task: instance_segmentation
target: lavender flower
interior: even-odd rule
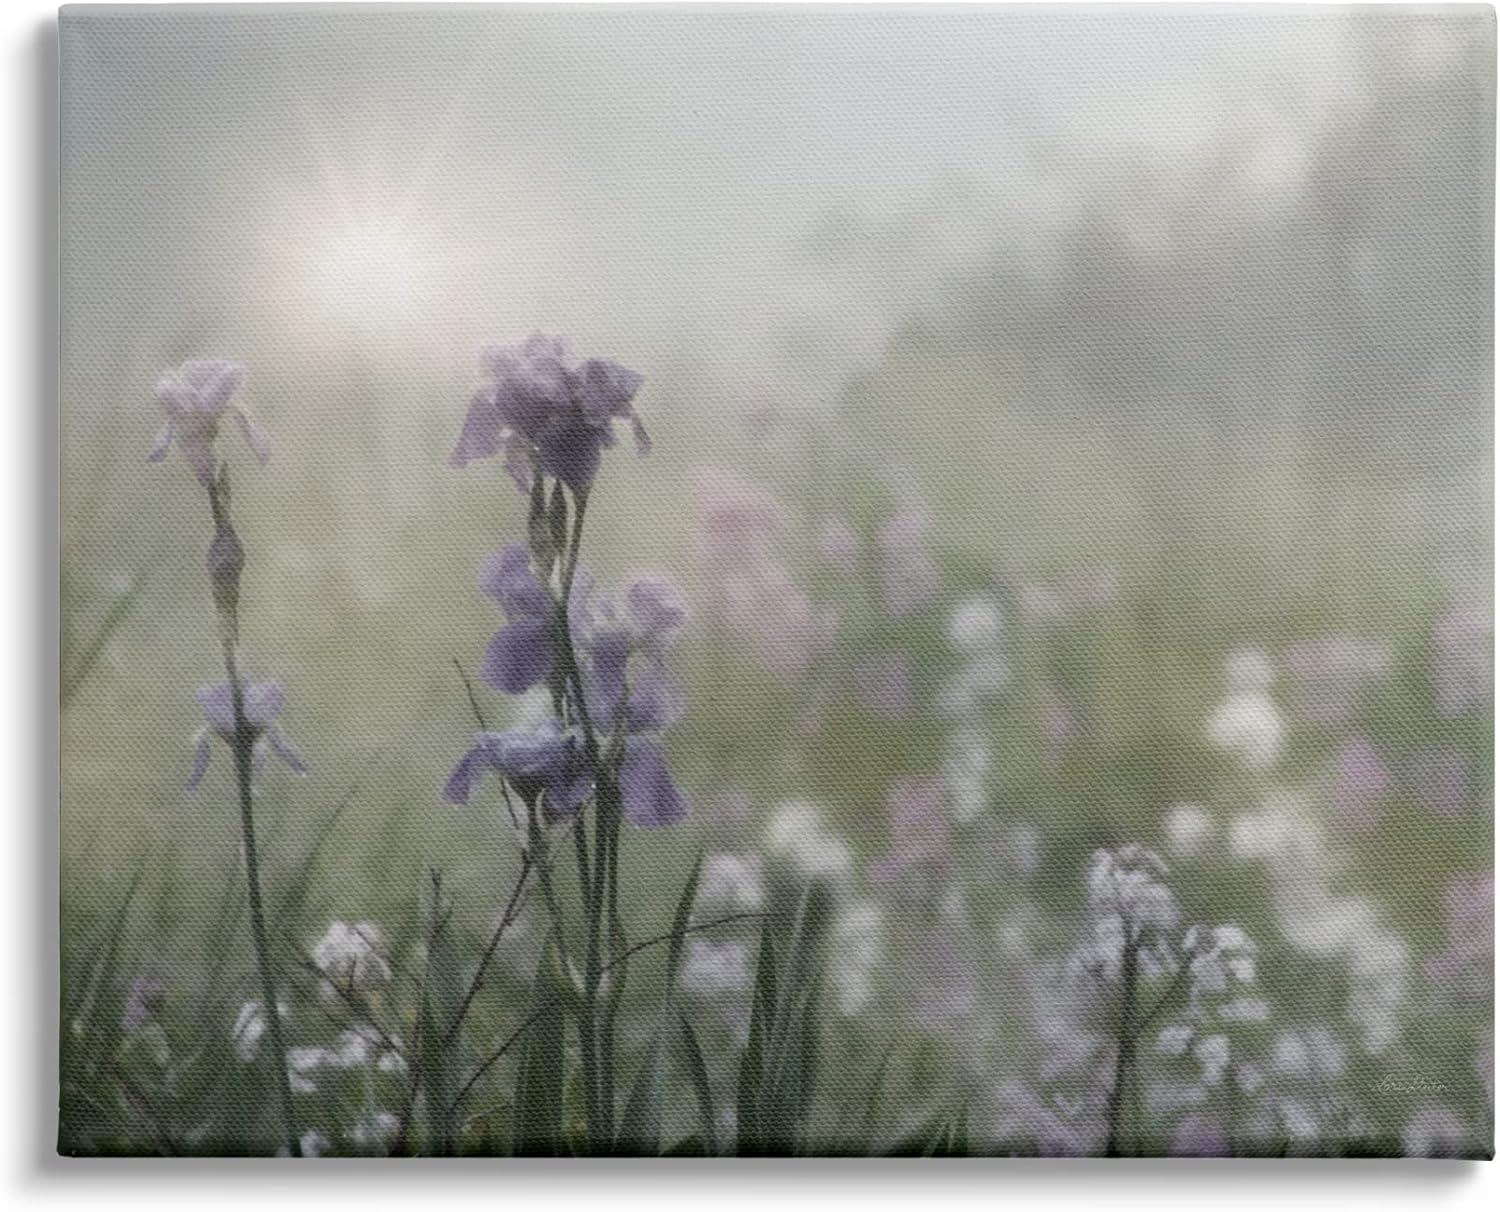
[[[583,682],[590,721],[602,736],[614,739],[619,752],[618,781],[624,815],[638,827],[657,827],[676,823],[688,814],[688,802],[672,780],[658,738],[678,720],[683,704],[681,692],[662,660],[662,654],[686,615],[675,588],[665,581],[647,577],[634,581],[619,602],[605,596],[578,605],[581,621],[574,638],[584,654]],[[637,672],[628,675],[633,662]]]
[[[203,485],[213,484],[218,469],[213,448],[221,420],[227,413],[234,418],[244,439],[262,464],[271,457],[271,436],[243,410],[230,402],[244,380],[246,369],[237,363],[219,360],[190,360],[162,376],[156,387],[157,397],[167,418],[147,457],[149,462],[160,462],[175,443]]]
[[[1229,1140],[1217,1124],[1197,1114],[1188,1114],[1177,1126],[1167,1150],[1168,1155],[1176,1157],[1194,1157],[1198,1158],[1231,1156],[1233,1151]]]
[[[1334,807],[1347,822],[1359,828],[1372,828],[1377,824],[1380,801],[1390,788],[1392,781],[1391,773],[1372,743],[1361,736],[1349,741],[1338,754],[1332,798]]]
[[[459,467],[503,452],[507,471],[523,491],[529,491],[535,473],[554,476],[576,492],[587,492],[597,473],[603,450],[616,444],[613,423],[617,418],[630,421],[639,454],[650,451],[649,437],[631,405],[643,376],[611,361],[596,358],[575,363],[565,339],[537,332],[517,346],[487,348],[480,355],[485,381],[472,398],[463,428],[448,464]]]
[[[565,729],[555,717],[549,717],[534,726],[475,733],[473,743],[454,768],[443,790],[444,801],[459,806],[468,804],[476,781],[487,771],[507,779],[522,800],[531,805],[545,792],[544,805],[551,819],[570,817],[587,798],[593,787],[592,775],[577,735]]]
[[[484,565],[480,578],[481,589],[501,606],[510,622],[494,634],[485,652],[479,675],[490,686],[505,693],[518,694],[550,678],[557,659],[556,637],[557,607],[550,593],[531,570],[529,553],[524,544],[513,543],[491,556]]]
[[[699,474],[696,490],[699,525],[699,553],[713,596],[713,610],[726,626],[748,638],[762,663],[775,673],[790,676],[806,669],[816,648],[826,637],[826,628],[808,598],[773,552],[774,536],[785,526],[785,514],[767,491],[726,471],[711,468]]]
[[[272,750],[298,775],[306,774],[307,767],[274,723],[285,707],[285,693],[277,681],[259,683],[246,683],[243,688],[243,708],[245,720],[254,737],[253,759],[254,769],[259,771],[263,766],[268,750]],[[216,735],[231,748],[235,743],[235,721],[232,686],[227,681],[202,686],[197,690],[196,698],[207,722],[195,736],[196,751],[191,774],[187,784],[189,790],[196,789],[207,769],[211,758],[211,738]]]
[[[1451,880],[1444,894],[1446,944],[1443,950],[1429,959],[1426,966],[1428,977],[1454,987],[1459,992],[1482,998],[1491,996],[1493,989],[1494,926],[1494,872],[1457,876]]]
[[[592,594],[586,573],[580,575],[569,604],[569,624],[591,726],[611,745],[625,815],[638,826],[653,827],[673,823],[687,814],[688,803],[671,779],[656,735],[672,725],[681,711],[681,695],[661,661],[662,653],[686,614],[673,586],[650,576],[633,581],[621,601]],[[551,820],[573,815],[593,790],[592,772],[580,735],[551,718],[534,728],[479,733],[450,776],[442,796],[450,803],[467,804],[475,780],[487,770],[509,780],[528,804],[546,790],[545,807]],[[517,694],[553,677],[559,658],[556,601],[532,571],[526,547],[514,543],[490,559],[480,580],[486,592],[500,603],[510,621],[491,639],[480,673],[496,689]],[[627,674],[633,656],[645,663],[632,680]]]
[[[487,771],[505,778],[527,804],[535,803],[545,791],[542,804],[550,821],[572,817],[594,790],[593,772],[578,734],[551,717],[537,725],[500,732],[476,732],[471,746],[455,766],[443,790],[444,801],[456,805],[468,804],[476,782]],[[672,780],[659,744],[654,738],[626,733],[621,739],[618,780],[624,814],[637,827],[659,827],[680,821],[688,813],[688,801]],[[631,731],[653,730],[670,718],[660,705],[667,697],[639,682],[627,699],[626,717],[641,727],[623,726]]]

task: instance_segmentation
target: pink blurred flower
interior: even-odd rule
[[[890,843],[886,853],[872,862],[869,869],[870,878],[879,881],[889,881],[919,868],[945,870],[951,860],[951,832],[943,810],[943,782],[930,776],[899,779],[889,790],[887,804]]]
[[[1433,668],[1434,695],[1438,714],[1453,717],[1490,702],[1493,694],[1493,617],[1487,609],[1472,606],[1451,609],[1435,622],[1433,628],[1434,663]]]
[[[1369,739],[1361,737],[1348,742],[1338,754],[1332,798],[1333,806],[1349,824],[1362,828],[1372,828],[1377,823],[1379,802],[1389,789],[1392,781],[1390,771]]]
[[[1472,992],[1486,996],[1493,988],[1494,925],[1494,876],[1493,871],[1457,877],[1450,882],[1444,894],[1447,939],[1444,949],[1427,960],[1426,971],[1432,979],[1444,982],[1462,981],[1477,986]]]
[[[784,515],[774,497],[760,487],[721,469],[708,469],[698,477],[699,556],[708,580],[714,611],[726,626],[748,638],[759,659],[774,673],[785,676],[803,671],[822,640],[824,626],[811,602],[774,555],[773,540],[784,524]]]

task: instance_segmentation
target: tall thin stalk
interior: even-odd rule
[[[221,618],[224,664],[231,695],[235,730],[232,749],[238,793],[252,935],[276,1073],[276,1082],[289,1155],[301,1157],[301,1146],[290,1084],[285,1040],[280,1020],[279,1002],[263,905],[254,822],[252,784],[257,730],[245,716],[243,684],[236,659],[238,582],[243,560],[242,554],[227,564],[213,569],[215,602]],[[208,486],[209,502],[216,529],[216,543],[226,539],[238,554],[239,544],[228,515],[227,478],[222,476]]]
[[[595,781],[593,842],[590,847],[583,818],[575,824],[585,925],[585,958],[583,998],[579,1022],[580,1046],[591,1147],[598,1152],[608,1148],[612,1131],[612,1086],[601,1070],[598,1006],[603,962],[600,934],[606,898],[606,857],[610,844],[611,806],[619,797],[603,764],[587,704],[580,670],[572,639],[569,606],[580,553],[588,500],[587,492],[573,493],[573,518],[560,574],[557,629],[559,656],[565,681],[565,697],[570,698],[573,713],[582,733],[585,751]]]
[[[1113,1084],[1106,1109],[1107,1138],[1105,1154],[1109,1157],[1122,1157],[1124,1106],[1125,1089],[1131,1080],[1138,1034],[1135,1019],[1135,1004],[1139,970],[1139,942],[1128,930],[1122,957],[1122,989],[1117,1031],[1117,1049]]]

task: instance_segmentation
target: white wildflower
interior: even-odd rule
[[[982,651],[999,645],[1002,634],[1002,620],[1000,610],[994,599],[987,596],[976,596],[964,600],[956,605],[950,613],[948,621],[948,637],[954,648],[966,652]]]
[[[1178,1023],[1163,1027],[1157,1037],[1155,1048],[1161,1054],[1172,1056],[1180,1056],[1184,1055],[1192,1039],[1194,1033],[1191,1025]]]
[[[320,991],[327,1000],[339,998],[340,991],[347,993],[368,991],[390,981],[391,971],[382,953],[381,936],[378,927],[368,922],[347,922],[335,920],[311,949],[311,960],[325,978],[320,984]]]
[[[863,1010],[873,995],[873,977],[879,965],[883,949],[883,915],[879,906],[873,900],[862,900],[847,905],[837,915],[831,925],[829,979],[836,993],[839,1010],[845,1017],[852,1017]]]
[[[852,871],[853,859],[848,847],[840,838],[825,827],[822,812],[816,805],[801,801],[792,801],[779,806],[766,832],[766,848],[771,854],[788,862],[803,878],[839,881],[846,879]]]
[[[1215,823],[1211,815],[1200,806],[1191,804],[1180,804],[1168,811],[1165,821],[1165,830],[1170,850],[1178,858],[1191,858],[1201,854],[1215,831]]]
[[[679,974],[679,984],[687,992],[700,997],[711,998],[748,992],[753,986],[748,944],[738,940],[719,941],[696,937],[688,940],[688,946]]]
[[[1221,1034],[1201,1038],[1193,1045],[1193,1055],[1202,1067],[1202,1081],[1209,1086],[1218,1086],[1230,1061],[1230,1048],[1228,1038]]]
[[[696,902],[698,911],[719,913],[756,912],[762,909],[765,899],[761,858],[757,855],[739,855],[731,853],[719,853],[705,857]]]
[[[1264,771],[1274,764],[1281,752],[1284,730],[1281,718],[1273,702],[1265,695],[1258,693],[1230,694],[1216,707],[1207,724],[1207,738],[1213,746],[1237,758],[1245,769],[1252,771]]]

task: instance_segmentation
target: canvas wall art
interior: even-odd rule
[[[1493,192],[1495,17],[1490,7],[223,6],[66,8],[61,20],[61,1009],[58,1150],[69,1155],[507,1156],[1490,1157],[1493,1143]]]

